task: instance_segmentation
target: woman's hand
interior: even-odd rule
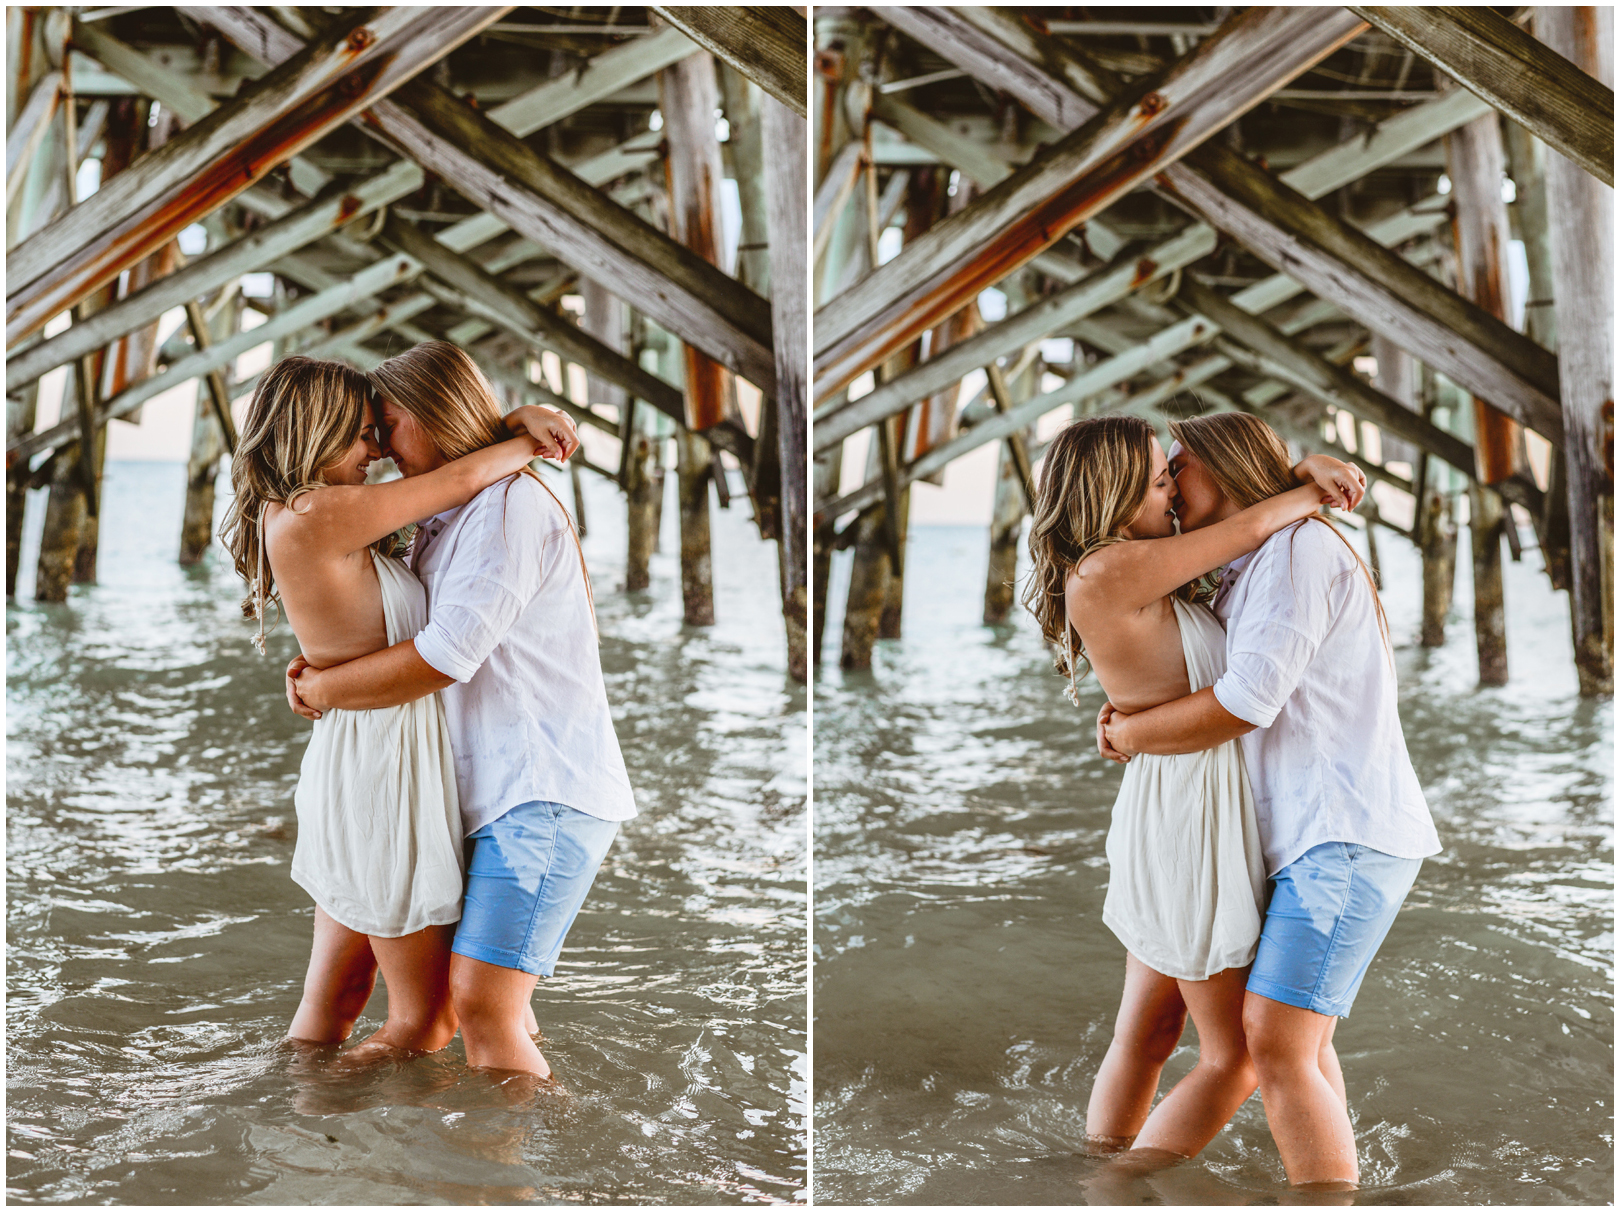
[[[1313,454],[1305,458],[1293,471],[1304,484],[1315,482],[1322,492],[1321,502],[1326,505],[1339,506],[1348,511],[1355,509],[1364,497],[1366,486],[1365,474],[1358,466],[1324,454]]]
[[[1122,713],[1107,703],[1101,711],[1099,722],[1099,742],[1101,755],[1126,764],[1136,752],[1127,739],[1128,727],[1134,715]]]
[[[312,669],[303,655],[299,653],[288,665],[285,678],[285,693],[291,710],[296,714],[311,720],[319,720],[320,714],[301,699],[297,678],[308,669]]]
[[[563,412],[542,406],[524,405],[513,410],[502,420],[515,436],[527,433],[537,442],[537,454],[550,459],[566,462],[579,446],[579,441],[573,421]]]
[[[1113,719],[1123,717],[1108,700],[1101,708],[1096,721],[1096,740],[1100,753],[1104,758],[1121,763],[1129,762],[1130,756],[1113,748],[1107,736],[1107,730]]]

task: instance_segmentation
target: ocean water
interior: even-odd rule
[[[1080,1152],[1091,1081],[1109,1042],[1122,984],[1124,950],[1099,918],[1108,877],[1103,844],[1122,770],[1095,754],[1091,724],[1103,695],[1088,679],[1080,712],[1066,702],[1034,624],[1020,608],[1005,627],[980,624],[987,538],[982,528],[916,527],[910,537],[903,639],[878,643],[872,673],[839,672],[837,613],[830,619],[815,703],[814,955],[815,1191],[819,1201],[853,1203],[1080,1203],[1238,1205],[1294,1201],[1256,1096],[1197,1159],[1141,1182],[1122,1183]],[[1379,536],[1406,738],[1441,836],[1337,1035],[1364,1184],[1352,1201],[1379,1204],[1603,1204],[1613,1201],[1613,706],[1578,698],[1564,596],[1551,591],[1536,550],[1505,568],[1510,686],[1478,688],[1466,549],[1445,647],[1419,648],[1419,554],[1400,536]],[[1197,1060],[1193,1025],[1163,1074],[1162,1093]],[[843,608],[850,556],[841,554],[829,600]]]
[[[284,625],[260,659],[237,608],[242,586],[215,551],[191,571],[175,565],[185,474],[178,464],[111,463],[107,471],[100,582],[53,606],[29,601],[43,503],[31,502],[22,594],[8,609],[8,1200],[25,1203],[791,1203],[805,1192],[805,691],[785,678],[775,548],[760,541],[740,504],[714,515],[717,627],[683,628],[671,506],[649,592],[623,593],[624,509],[618,492],[588,476],[585,549],[596,587],[609,700],[642,815],[624,827],[571,934],[555,979],[542,981],[533,1004],[559,1085],[525,1096],[465,1068],[459,1040],[441,1054],[354,1074],[277,1047],[298,1002],[311,931],[311,900],[287,876],[296,830],[290,798],[309,726],[284,707],[281,672],[296,645]],[[357,1036],[381,1024],[386,999],[381,981]]]

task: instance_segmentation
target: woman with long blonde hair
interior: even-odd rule
[[[231,466],[235,493],[221,536],[249,590],[243,611],[259,622],[254,644],[263,653],[270,608],[287,617],[304,653],[331,664],[383,649],[420,627],[426,617],[423,589],[397,556],[396,534],[409,524],[460,503],[541,455],[566,457],[577,441],[566,418],[549,410],[516,410],[509,421],[527,434],[488,445],[421,478],[367,485],[368,467],[380,457],[370,410],[375,388],[363,374],[341,363],[292,355],[265,371],[250,403]],[[363,1057],[394,1050],[438,1050],[457,1031],[446,982],[450,931],[460,916],[463,868],[457,795],[442,708],[432,695],[385,709],[328,714],[315,724],[294,797],[299,828],[291,875],[316,901],[314,940],[302,998],[288,1035],[295,1040],[336,1044],[348,1038],[381,966],[389,992],[388,1020],[358,1051]]]
[[[469,860],[462,918],[450,947],[450,997],[471,1065],[547,1077],[551,1070],[532,1038],[538,1026],[530,1002],[539,977],[552,975],[567,934],[618,831],[637,811],[608,704],[585,565],[570,514],[538,477],[514,476],[423,522],[412,545],[411,564],[428,594],[428,622],[408,638],[349,662],[295,660],[289,671],[289,699],[306,715],[393,705],[432,691],[442,691]],[[501,426],[501,412],[486,380],[466,353],[446,342],[427,342],[387,360],[372,372],[387,449],[410,484],[436,476],[491,439]]]
[[[1270,895],[1242,998],[1244,1045],[1260,1084],[1264,1109],[1291,1184],[1338,1188],[1356,1187],[1359,1174],[1342,1070],[1332,1041],[1426,857],[1442,849],[1403,738],[1387,623],[1369,570],[1334,526],[1323,520],[1286,529],[1228,564],[1212,604],[1226,628],[1225,669],[1218,680],[1157,704],[1104,705],[1098,722],[1100,752],[1133,768],[1196,761],[1213,750],[1240,746],[1253,795]],[[1217,532],[1290,483],[1292,473],[1282,440],[1257,418],[1226,412],[1170,424],[1177,442],[1169,455],[1178,486],[1180,524],[1192,539]],[[1178,996],[1166,990],[1145,1005],[1148,1019],[1171,1016]]]
[[[1183,1159],[1199,1152],[1257,1086],[1240,1023],[1241,1001],[1262,918],[1265,875],[1254,807],[1236,743],[1197,754],[1136,761],[1126,770],[1105,846],[1111,870],[1103,918],[1128,951],[1125,984],[1113,1038],[1094,1084],[1087,1112],[1087,1138],[1108,1151],[1132,1146]],[[1114,706],[1143,710],[1209,685],[1223,672],[1224,632],[1209,610],[1204,576],[1329,503],[1351,507],[1362,495],[1363,478],[1355,467],[1321,456],[1302,462],[1289,488],[1196,533],[1177,533],[1178,489],[1153,429],[1141,418],[1114,416],[1075,422],[1055,436],[1044,458],[1029,544],[1034,564],[1025,599],[1054,648],[1073,703],[1083,663],[1091,666]],[[1187,1008],[1200,1036],[1200,1062],[1151,1112],[1161,1069],[1181,1035]]]

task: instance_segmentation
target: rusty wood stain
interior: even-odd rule
[[[1084,175],[1011,223],[970,261],[921,290],[899,313],[883,321],[881,331],[864,342],[851,342],[831,351],[826,361],[831,364],[856,357],[861,361],[855,374],[861,374],[974,298],[981,290],[1007,277],[1143,178],[1143,161],[1159,158],[1182,125],[1170,121]]]
[[[47,320],[158,249],[198,219],[213,212],[287,160],[339,121],[354,98],[374,86],[390,59],[382,55],[356,69],[223,153],[193,178],[172,188],[166,197],[143,213],[130,218],[85,261],[72,278],[51,285],[42,295],[24,305],[36,314],[19,338],[38,330]]]
[[[359,210],[362,204],[362,200],[352,193],[347,193],[340,199],[339,213],[334,226],[341,226],[355,215]]]
[[[1151,258],[1143,257],[1135,264],[1134,275],[1130,285],[1135,289],[1153,278],[1158,267],[1157,263]]]

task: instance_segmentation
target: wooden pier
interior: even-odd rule
[[[1375,486],[1357,519],[1377,563],[1376,527],[1400,533],[1422,550],[1425,585],[1422,645],[1440,645],[1452,595],[1457,529],[1469,522],[1480,679],[1486,686],[1507,682],[1501,560],[1523,560],[1522,528],[1534,535],[1553,586],[1568,590],[1581,691],[1609,696],[1612,684],[1612,9],[1606,8],[1273,7],[1156,9],[1154,22],[1107,20],[1095,9],[953,7],[818,7],[814,14],[813,419],[813,653],[821,653],[832,553],[855,549],[840,663],[869,667],[886,589],[902,578],[909,485],[989,442],[1002,446],[987,563],[986,622],[1007,617],[1012,544],[1029,505],[1023,490],[1046,436],[1067,419],[1129,410],[1154,418],[1237,408],[1263,416],[1295,446],[1359,460]],[[1514,240],[1530,288],[1518,318],[1510,300]],[[1005,315],[982,325],[976,303],[1000,294]],[[962,381],[979,372],[988,387],[960,401]]]
[[[667,466],[678,479],[684,620],[714,624],[709,510],[751,507],[762,537],[777,540],[790,674],[805,681],[805,133],[806,15],[797,8],[221,7],[19,8],[7,9],[7,595],[15,593],[23,499],[30,486],[51,486],[35,597],[60,602],[74,581],[94,580],[100,469],[110,420],[137,421],[144,401],[192,379],[199,385],[180,561],[196,562],[208,545],[218,464],[234,443],[231,404],[252,391],[256,376],[235,377],[238,357],[258,347],[348,360],[365,369],[414,342],[440,337],[467,348],[510,402],[528,398],[561,408],[619,446],[605,466],[578,456],[571,470],[615,479],[629,502],[627,589],[645,586]],[[39,427],[41,377],[68,368],[59,422]],[[723,247],[727,190],[736,189],[742,230],[735,250]],[[100,168],[96,191],[77,197],[87,160]],[[187,257],[176,242],[201,228],[207,244]]]

